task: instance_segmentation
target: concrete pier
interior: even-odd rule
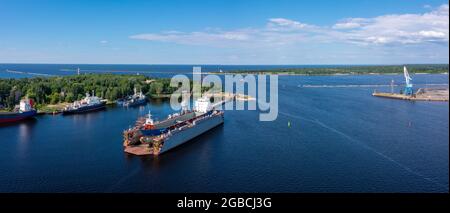
[[[449,101],[449,89],[447,88],[420,88],[415,94],[411,95],[412,96],[402,94],[394,93],[375,92],[371,95],[378,97],[406,100],[415,101]]]

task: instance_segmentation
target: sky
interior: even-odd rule
[[[100,64],[224,64],[242,65],[287,64],[398,64],[449,63],[449,1],[435,0],[288,0],[151,0],[146,1],[120,0],[101,1],[97,0],[0,0],[0,63],[47,63]]]

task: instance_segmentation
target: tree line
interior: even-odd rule
[[[19,102],[21,98],[26,97],[33,99],[37,108],[49,104],[55,104],[65,102],[71,102],[84,98],[86,93],[95,93],[96,96],[113,101],[127,96],[133,94],[135,88],[140,91],[149,96],[164,94],[171,94],[178,88],[170,87],[170,79],[152,79],[146,76],[140,75],[126,75],[104,74],[84,74],[80,75],[57,77],[44,77],[13,79],[0,79],[0,108],[12,109]]]
[[[352,65],[344,66],[346,65],[335,66],[329,65],[327,66],[315,67],[293,68],[272,69],[264,70],[239,70],[229,71],[226,73],[239,74],[287,74],[310,75],[322,75],[345,74],[373,74],[371,73],[380,74],[389,74],[396,73],[398,74],[403,73],[403,65]],[[448,73],[449,65],[447,64],[413,64],[409,65],[405,65],[410,73]]]

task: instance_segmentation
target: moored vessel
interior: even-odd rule
[[[32,99],[23,99],[22,101],[21,99],[19,106],[17,110],[13,112],[0,112],[0,124],[9,123],[18,121],[30,118],[36,115],[37,111],[33,108],[33,103]]]
[[[79,101],[74,102],[68,106],[62,111],[63,115],[74,114],[83,113],[104,109],[106,106],[106,101],[101,100],[100,98],[94,95],[90,96],[89,93],[86,93],[86,97],[83,99]]]
[[[134,91],[134,93],[133,95],[126,98],[122,105],[126,107],[133,107],[142,105],[146,103],[147,103],[147,99],[145,95],[144,96],[141,90],[138,94],[135,87]]]

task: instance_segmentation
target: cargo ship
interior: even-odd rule
[[[30,99],[24,99],[20,101],[20,102],[18,110],[14,112],[0,112],[0,124],[2,124],[14,122],[27,119],[32,117],[36,115],[37,111],[33,108],[33,101]]]
[[[90,96],[89,93],[86,93],[86,97],[80,101],[76,101],[74,102],[68,106],[62,111],[63,115],[65,115],[83,113],[99,110],[104,109],[106,106],[106,101],[103,101],[99,98],[94,95]]]
[[[157,155],[168,151],[202,134],[223,123],[224,112],[220,110],[216,110],[206,98],[199,98],[194,104],[194,110],[188,110],[185,104],[183,105],[180,113],[175,113],[168,116],[165,120],[159,121],[154,121],[150,112],[149,112],[147,116],[139,118],[134,127],[124,131],[124,144],[125,152],[137,155]]]
[[[138,94],[135,87],[134,91],[134,93],[133,95],[126,98],[122,105],[126,107],[133,107],[142,105],[147,103],[147,99],[145,95],[144,96],[141,90]]]

